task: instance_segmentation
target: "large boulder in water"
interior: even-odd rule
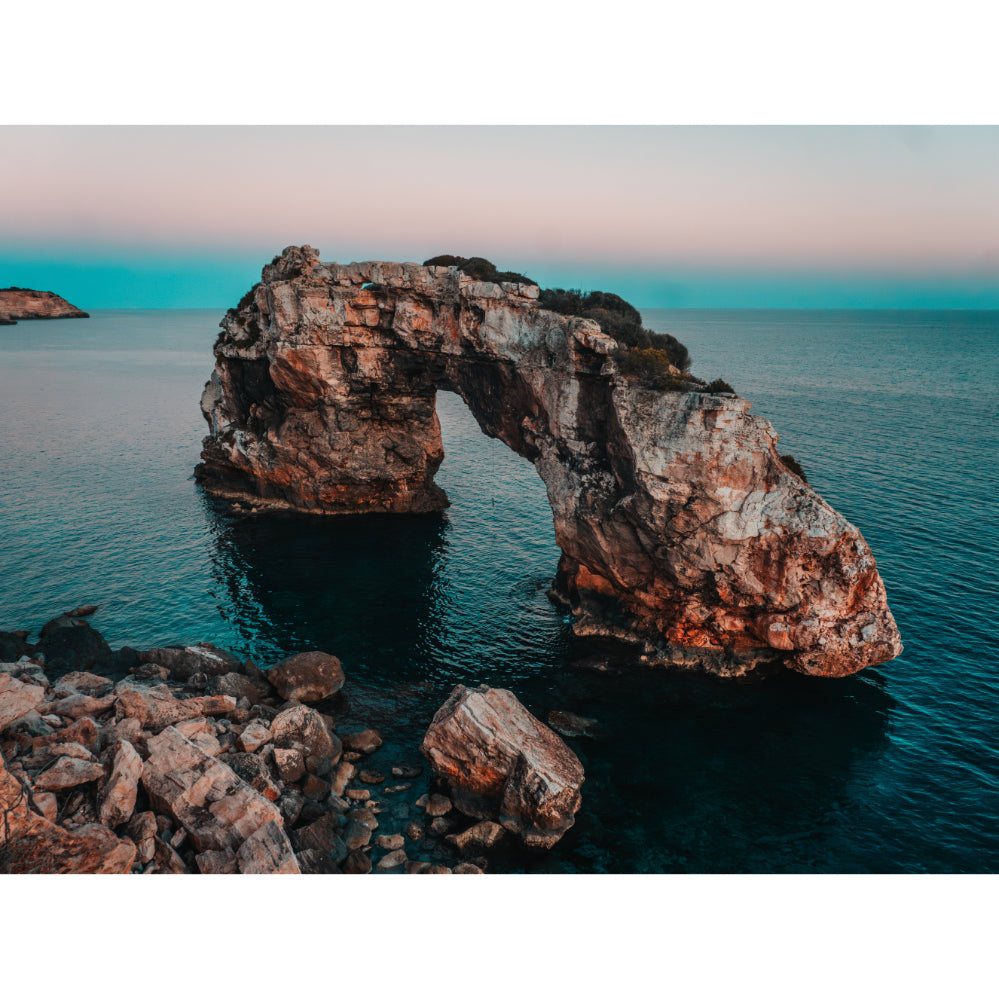
[[[293,700],[304,703],[314,703],[332,695],[342,688],[345,679],[339,658],[320,651],[311,651],[297,654],[282,661],[268,672],[267,677],[283,700]]]
[[[482,686],[472,689],[459,684],[435,715],[420,747],[435,771],[455,787],[491,802],[502,826],[517,834],[526,845],[551,848],[572,825],[581,803],[580,788],[585,775],[579,759],[558,735],[531,715],[510,691]]]
[[[34,655],[45,655],[46,672],[52,680],[72,671],[87,671],[100,673],[112,667],[115,662],[115,655],[102,636],[84,620],[64,614],[44,624],[40,634],[40,640],[34,648]]]
[[[196,674],[202,673],[209,677],[222,675],[232,672],[240,672],[242,668],[240,660],[230,652],[217,648],[209,643],[200,643],[193,646],[170,646],[138,652],[138,657],[141,663],[152,663],[169,669],[171,680],[186,681]]]

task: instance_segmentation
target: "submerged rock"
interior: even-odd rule
[[[561,738],[531,715],[511,692],[482,686],[473,689],[457,684],[445,704],[437,711],[423,741],[422,749],[434,770],[451,784],[490,800],[501,825],[518,835],[526,845],[549,848],[570,828],[581,803],[580,788],[584,780],[582,764]]]

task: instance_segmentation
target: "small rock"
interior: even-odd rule
[[[271,740],[271,730],[270,725],[258,719],[249,723],[237,739],[237,745],[245,752],[254,752],[262,746]]]
[[[348,874],[367,874],[371,872],[372,864],[369,856],[365,854],[358,849],[349,853],[342,866],[343,873]]]
[[[420,776],[423,771],[423,767],[418,765],[405,765],[401,766],[393,766],[391,772],[393,776],[401,778],[415,778]]]
[[[65,616],[72,618],[89,617],[98,611],[98,605],[87,604],[78,607],[65,613]]]
[[[449,867],[442,865],[432,865],[430,869],[429,873],[435,875],[440,875],[445,874],[449,875],[453,873]]]
[[[387,851],[394,851],[402,849],[405,844],[404,837],[400,834],[394,834],[390,835],[381,835],[375,838],[375,845]]]
[[[32,796],[34,803],[42,815],[50,822],[55,822],[57,818],[58,808],[58,803],[55,794],[48,792],[40,792],[36,791]]]
[[[442,836],[448,833],[454,824],[446,817],[441,816],[433,819],[430,824],[430,831],[437,836]]]
[[[463,853],[477,852],[489,850],[495,847],[503,837],[505,833],[504,827],[495,822],[489,821],[482,821],[462,832],[446,836],[447,842]]]
[[[343,759],[349,762],[355,762],[362,758],[363,754],[356,751],[345,751],[342,755]]]
[[[407,874],[430,874],[432,866],[429,862],[413,861],[408,861],[405,865],[404,872]]]
[[[144,863],[148,863],[153,860],[155,849],[154,841],[158,830],[156,817],[151,810],[133,814],[126,827],[126,834],[137,846],[137,859]]]
[[[424,794],[415,800],[415,805],[416,807],[425,809],[429,801],[429,794]]]
[[[569,712],[553,710],[549,712],[547,720],[550,727],[564,737],[575,737],[598,738],[602,735],[602,727],[597,720],[576,715]]]
[[[463,862],[456,865],[453,869],[453,874],[482,874],[485,872],[475,865],[467,862]]]
[[[409,783],[400,784],[386,787],[383,790],[385,794],[393,794],[402,792],[408,790],[413,786]]]
[[[350,818],[344,831],[343,839],[348,851],[356,851],[367,845],[371,841],[372,830],[366,825],[358,821],[354,818]]]
[[[350,733],[342,736],[343,745],[348,750],[365,754],[371,754],[382,745],[383,741],[378,731],[374,729],[368,729],[360,732]]]
[[[377,829],[379,824],[377,818],[373,809],[369,808],[357,809],[350,813],[350,818],[354,821],[364,824],[369,830],[373,831]]]
[[[318,802],[327,798],[330,793],[330,785],[315,775],[310,774],[307,778],[302,786],[302,792],[306,798]]]
[[[90,762],[97,762],[92,752],[81,744],[74,741],[63,744],[56,744],[48,747],[49,755],[56,757],[64,756],[84,760]]]
[[[103,825],[113,828],[129,820],[133,813],[136,802],[138,785],[143,771],[143,763],[136,749],[128,741],[121,741],[115,752],[111,775],[99,795],[98,801],[99,817]]]
[[[234,874],[238,873],[236,854],[228,848],[223,850],[212,850],[203,852],[195,856],[195,862],[201,874]]]
[[[279,799],[277,804],[287,826],[293,825],[298,819],[302,811],[305,804],[305,797],[297,791],[291,790],[284,793]]]
[[[443,816],[452,810],[452,801],[447,797],[440,794],[434,794],[430,796],[425,809],[427,814],[433,817],[438,817]]]
[[[347,799],[354,801],[367,801],[370,797],[370,791],[366,789],[351,788],[346,790],[345,795]]]
[[[305,763],[305,758],[301,750],[295,749],[288,749],[277,748],[273,749],[275,767],[281,780],[287,784],[295,783],[303,778],[306,772]]]
[[[154,857],[157,873],[166,874],[178,874],[187,873],[187,867],[183,860],[172,846],[157,837],[153,839],[154,849]]]
[[[343,796],[348,782],[355,776],[356,770],[352,763],[344,760],[337,765],[332,774],[331,783],[331,789],[332,793],[339,796]]]
[[[404,849],[397,849],[381,858],[376,866],[380,870],[387,870],[394,869],[406,863],[407,859]]]
[[[384,781],[384,775],[377,771],[364,769],[357,774],[359,780],[366,784],[375,785]]]
[[[405,834],[411,841],[416,842],[422,840],[424,835],[424,830],[421,823],[414,821],[409,824],[406,829]]]

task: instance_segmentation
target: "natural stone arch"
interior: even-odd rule
[[[214,370],[201,402],[210,430],[196,475],[209,492],[258,507],[322,513],[423,512],[445,507],[448,500],[432,480],[444,457],[434,399],[439,388],[456,391],[484,430],[533,462],[546,486],[561,558],[556,587],[572,609],[576,632],[642,641],[650,658],[732,675],[774,661],[813,674],[842,675],[898,655],[902,648],[873,556],[859,532],[781,462],[771,425],[749,413],[749,402],[733,395],[650,391],[621,376],[613,357],[618,346],[592,321],[539,309],[536,285],[473,281],[455,268],[376,262],[349,264],[321,263],[317,250],[290,247],[263,270],[262,280],[222,322]]]

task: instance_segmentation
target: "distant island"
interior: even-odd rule
[[[44,292],[12,286],[0,289],[0,325],[14,325],[19,320],[72,318],[89,318],[89,314],[72,305],[63,298],[49,291]]]

